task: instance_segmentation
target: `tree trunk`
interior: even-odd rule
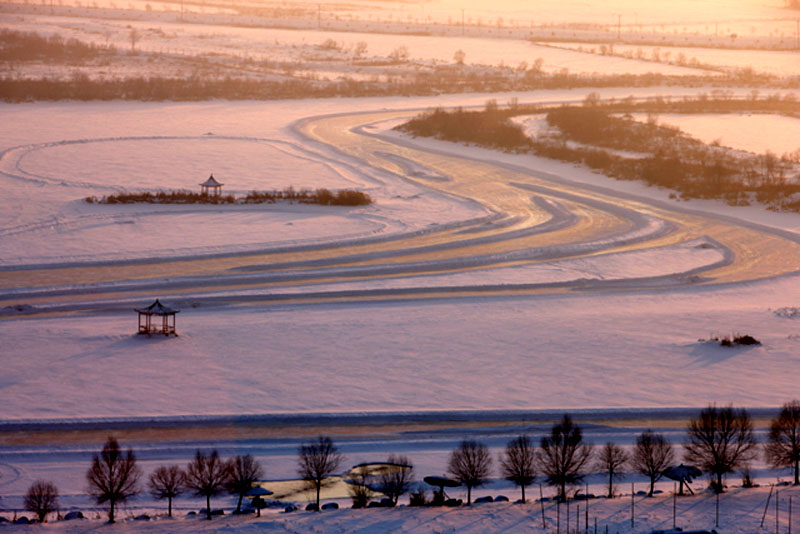
[[[608,498],[611,499],[613,498],[613,473],[609,472],[608,493]]]
[[[523,505],[526,501],[525,496],[525,484],[521,485],[521,498]]]
[[[471,491],[472,487],[469,485],[467,486],[468,492],[468,503],[466,504],[470,505],[471,503]]]
[[[109,523],[115,523],[115,516],[114,512],[115,502],[113,499],[109,501],[110,505],[109,514]]]
[[[654,487],[655,479],[656,478],[652,477],[650,479],[650,489],[648,495],[648,497],[653,497],[654,491]]]
[[[241,492],[239,495],[236,512],[239,513],[241,512],[241,507],[243,496],[243,495]]]
[[[172,497],[169,497],[168,500],[168,516],[171,517],[172,517]]]
[[[794,464],[794,485],[800,485],[800,462],[796,460]]]
[[[206,510],[207,514],[207,519],[209,520],[211,519],[210,500],[210,494],[208,494],[207,496],[206,494],[207,502],[207,506]]]
[[[560,482],[560,487],[559,500],[562,502],[566,501],[566,495],[565,482]]]
[[[717,476],[717,484],[716,493],[722,493],[722,488],[723,490],[722,483],[722,473],[718,473]]]
[[[320,499],[321,481],[316,482],[316,507],[317,507],[316,511],[319,512],[320,510]]]

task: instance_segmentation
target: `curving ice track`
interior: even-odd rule
[[[300,243],[258,242],[241,251],[234,247],[214,253],[190,247],[176,257],[144,258],[105,261],[89,260],[66,264],[5,266],[0,273],[0,306],[24,302],[41,311],[69,311],[81,309],[124,307],[154,292],[180,305],[350,300],[601,290],[611,288],[629,290],[697,284],[722,284],[761,279],[795,272],[800,264],[800,247],[794,235],[729,218],[709,215],[576,182],[496,158],[486,152],[465,153],[463,148],[408,139],[382,131],[380,125],[409,115],[406,110],[310,117],[292,124],[295,143],[263,138],[222,136],[213,139],[271,144],[300,155],[305,161],[335,166],[370,184],[376,178],[409,182],[445,197],[482,206],[486,216],[455,220],[421,228],[395,227],[369,234],[326,236]],[[2,153],[2,173],[7,178],[55,187],[64,181],[61,177],[28,171],[23,163],[31,154],[53,146],[139,141],[145,138],[128,137],[79,140],[18,147]],[[14,239],[50,222],[46,220],[3,229],[0,238]],[[65,226],[91,224],[97,214],[62,222]],[[160,206],[160,216],[184,211]],[[193,139],[186,136],[162,136],[147,139]],[[97,186],[90,181],[71,184],[78,187]],[[373,214],[376,226],[384,224]],[[100,217],[121,217],[112,213]]]

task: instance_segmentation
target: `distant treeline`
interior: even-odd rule
[[[763,99],[736,100],[725,94],[713,100],[706,95],[694,99],[672,100],[656,98],[641,103],[630,99],[601,103],[596,95],[590,95],[583,105],[554,107],[532,106],[501,109],[491,100],[483,111],[444,111],[440,109],[425,113],[397,128],[411,134],[469,143],[514,152],[524,152],[563,161],[580,163],[617,179],[638,180],[676,190],[683,198],[724,198],[730,205],[748,204],[754,199],[775,209],[800,210],[800,201],[793,196],[800,191],[800,184],[789,175],[800,160],[800,153],[778,156],[769,152],[762,155],[747,154],[704,143],[688,136],[676,128],[658,124],[654,114],[645,123],[636,121],[628,114],[636,112],[661,113],[733,112],[742,111],[800,114],[800,105],[792,98],[770,97]],[[512,115],[545,113],[548,124],[558,128],[557,134],[530,139],[520,126],[508,120]],[[619,151],[633,151],[639,153],[633,158]]]
[[[45,36],[31,32],[25,32],[3,29],[0,33],[0,61],[12,62],[41,60],[53,62],[57,61],[69,63],[95,58],[104,55],[117,54],[114,46],[100,46],[73,38],[66,39],[59,35]]]
[[[93,196],[84,198],[87,203],[114,204],[144,203],[159,204],[250,204],[273,203],[279,201],[285,201],[309,204],[344,206],[359,206],[372,204],[373,200],[368,194],[358,191],[345,189],[334,192],[324,188],[313,190],[296,190],[290,187],[282,191],[253,191],[242,197],[236,197],[232,195],[221,195],[217,196],[187,191],[167,191],[132,193],[124,192],[98,198]]]
[[[387,81],[365,81],[349,79],[334,81],[295,79],[280,81],[266,81],[245,77],[208,78],[195,75],[183,78],[148,76],[128,77],[120,79],[92,78],[84,73],[74,73],[70,79],[42,78],[29,79],[15,76],[0,77],[0,99],[8,102],[75,100],[195,101],[215,99],[234,100],[266,100],[312,98],[383,96],[419,96],[466,92],[501,92],[546,89],[624,87],[707,85],[722,87],[747,85],[772,86],[783,89],[800,88],[800,79],[783,81],[760,78],[697,76],[666,76],[658,73],[607,75],[579,75],[565,71],[553,74],[529,71],[523,75],[504,74],[471,70],[464,72],[448,67],[429,72],[419,72],[410,77],[397,77]]]

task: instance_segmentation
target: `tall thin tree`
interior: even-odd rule
[[[302,444],[298,451],[298,473],[316,492],[316,510],[319,510],[321,488],[324,480],[336,471],[342,463],[343,458],[331,438],[326,436],[320,436],[315,440]]]
[[[250,455],[233,457],[230,461],[230,475],[225,488],[231,493],[238,496],[236,513],[240,513],[242,501],[245,494],[253,488],[253,484],[264,477],[264,472],[261,464]]]
[[[711,405],[701,411],[698,417],[691,419],[688,428],[688,442],[684,446],[684,459],[689,463],[695,464],[707,471],[715,478],[712,484],[716,492],[723,492],[723,476],[745,465],[756,457],[757,449],[757,442],[754,436],[752,421],[746,409],[735,409],[731,406],[721,408]]]
[[[765,447],[765,453],[767,461],[773,468],[793,468],[794,485],[800,484],[800,401],[794,400],[784,404],[777,418],[772,420],[769,433]]]
[[[172,518],[172,502],[174,498],[182,494],[186,480],[186,476],[183,470],[177,465],[171,465],[167,466],[160,466],[155,471],[150,474],[148,482],[150,493],[152,497],[159,500],[168,499],[168,516]]]
[[[611,442],[607,442],[599,451],[596,467],[608,476],[608,487],[607,498],[614,498],[614,481],[624,477],[625,473],[624,469],[629,459],[628,454],[619,446]]]
[[[592,454],[592,446],[584,442],[580,427],[574,423],[569,415],[564,415],[561,421],[553,426],[549,436],[541,437],[539,455],[539,470],[545,475],[547,483],[558,488],[558,500],[566,501],[566,486],[580,482],[585,476],[584,470],[590,461]]]
[[[633,452],[631,459],[631,465],[636,471],[647,476],[650,481],[650,485],[648,496],[652,497],[654,492],[654,485],[662,476],[663,472],[672,462],[674,458],[674,451],[672,446],[663,434],[655,433],[648,429],[637,437]]]
[[[93,455],[92,464],[87,473],[87,480],[89,484],[89,492],[95,499],[98,504],[108,503],[109,508],[108,515],[109,523],[115,523],[115,509],[117,504],[124,502],[138,494],[138,484],[142,474],[136,463],[136,458],[132,450],[128,449],[125,454],[121,450],[118,441],[113,437],[108,437],[100,453]]]
[[[506,479],[512,482],[521,488],[521,502],[526,503],[525,488],[534,482],[536,475],[535,467],[536,461],[536,455],[535,448],[532,441],[528,435],[522,435],[513,439],[507,443],[505,452],[500,458],[500,466],[502,474]]]
[[[230,475],[230,463],[220,458],[218,451],[214,449],[207,455],[200,450],[196,451],[194,460],[188,464],[186,471],[186,486],[194,491],[195,495],[206,497],[206,518],[211,520],[210,498],[221,493]]]

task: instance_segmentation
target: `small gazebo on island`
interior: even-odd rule
[[[143,335],[162,334],[165,336],[173,335],[177,336],[175,325],[175,315],[181,311],[162,305],[157,298],[154,303],[145,308],[133,310],[138,312],[138,334]]]
[[[201,195],[215,196],[216,197],[221,196],[221,189],[224,184],[219,182],[214,178],[212,173],[207,180],[199,185],[201,186]]]

